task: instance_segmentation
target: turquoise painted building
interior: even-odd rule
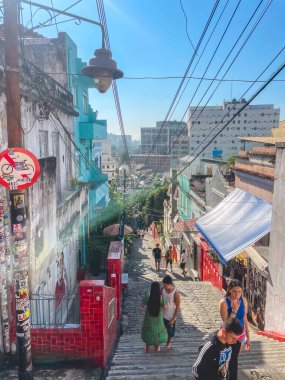
[[[189,195],[190,193],[190,179],[186,176],[184,174],[180,174],[178,177],[179,187],[179,194],[178,209],[179,215],[181,219],[186,220],[191,219],[191,212],[190,203],[191,203]]]
[[[87,65],[77,56],[77,46],[66,33],[59,33],[59,40],[62,47],[64,47],[66,56],[66,67],[68,87],[73,96],[74,109],[78,112],[79,116],[74,118],[74,140],[77,147],[74,152],[75,156],[75,174],[76,178],[73,179],[74,183],[78,182],[88,184],[89,192],[89,212],[87,217],[82,226],[82,236],[87,236],[96,218],[96,213],[98,209],[105,207],[109,200],[108,176],[101,171],[102,151],[102,142],[107,139],[107,121],[97,119],[97,112],[94,111],[89,103],[89,97],[88,90],[95,87],[94,81],[91,78],[81,75],[80,71],[82,67]]]
[[[195,219],[196,220],[200,218],[205,212],[205,200],[199,196],[196,192],[191,189],[190,184],[190,179],[186,174],[181,174],[178,176],[179,188],[179,192],[178,211],[180,218],[183,220]]]

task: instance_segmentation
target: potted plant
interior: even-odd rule
[[[76,177],[72,177],[71,180],[71,188],[72,190],[76,190],[78,186],[79,182],[77,178]]]

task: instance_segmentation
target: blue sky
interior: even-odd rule
[[[146,77],[183,76],[193,53],[193,49],[186,35],[185,19],[179,0],[104,0],[105,9],[113,57],[127,77]],[[155,122],[164,119],[180,83],[181,79],[153,80],[141,80],[121,79],[117,82],[126,134],[130,134],[139,139],[141,127],[155,126]],[[232,80],[239,79],[254,80],[285,44],[284,20],[285,8],[285,0],[273,0],[267,12],[225,78]],[[248,20],[261,0],[241,0],[236,13],[205,77],[213,78]],[[78,46],[79,56],[84,60],[90,59],[95,49],[100,47],[101,35],[98,27],[83,23],[78,26],[72,22],[58,25],[59,31],[66,31]],[[196,46],[214,3],[214,0],[181,0],[188,19],[188,29],[192,42]],[[109,132],[120,133],[112,91],[102,95],[91,89],[90,94],[91,103],[99,118],[107,119]],[[230,0],[214,34],[193,75],[199,78],[203,75],[221,36],[235,8],[238,4],[238,0]],[[284,81],[271,83],[264,92],[258,96],[254,103],[273,104],[281,109],[281,120],[285,118],[285,71],[276,78]],[[250,83],[229,82],[222,83],[211,99],[208,105],[221,105],[224,99],[239,98],[248,87]],[[191,79],[173,115],[171,120],[181,120],[199,82]],[[96,0],[83,0],[69,11],[98,21]],[[193,107],[199,103],[210,82],[203,81],[191,104]],[[285,50],[272,66],[261,78],[266,79],[285,59]],[[53,0],[54,7],[63,9],[74,3],[76,0]],[[55,26],[37,30],[42,34],[51,37],[57,36]],[[227,0],[221,0],[209,30],[211,31]],[[34,25],[40,20],[45,20],[49,17],[45,11],[39,11],[34,18]],[[228,60],[230,62],[253,26],[253,22]],[[254,21],[269,2],[264,0]],[[260,85],[253,87],[245,97],[247,100]],[[216,86],[215,83],[202,102],[204,104]],[[221,78],[228,67],[228,62],[217,77]],[[38,3],[49,5],[51,0],[37,0]],[[28,8],[25,4],[24,18],[28,20]],[[67,19],[61,15],[57,21]],[[190,73],[196,64],[194,60]],[[204,45],[198,52],[199,57]],[[187,114],[183,120],[187,121]]]

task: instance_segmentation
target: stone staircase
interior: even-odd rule
[[[151,249],[155,244],[151,241],[147,239],[136,243],[134,250],[128,261],[129,279],[129,285],[128,292],[124,298],[122,321],[122,334],[108,371],[107,380],[129,380],[192,379],[192,366],[197,356],[199,346],[206,335],[220,328],[219,302],[222,294],[208,282],[191,282],[189,277],[184,279],[179,268],[175,264],[174,271],[171,275],[174,279],[174,283],[181,295],[181,312],[177,320],[176,334],[171,350],[167,351],[162,345],[160,353],[152,351],[148,353],[144,353],[144,345],[140,336],[144,313],[144,309],[140,308],[141,300],[144,294],[148,292],[152,281],[161,281],[166,273],[156,274],[153,265]],[[257,335],[252,331],[251,336],[252,346],[250,351],[245,351],[240,355],[239,364],[239,380],[285,380],[285,344]]]
[[[158,353],[152,351],[147,355],[143,350],[143,344],[139,334],[132,335],[128,334],[121,337],[108,374],[107,380],[132,380],[187,379],[192,379],[191,371],[193,363],[197,356],[197,349],[202,339],[202,334],[198,331],[190,334],[177,334],[174,340],[172,348],[170,352],[165,349]],[[239,371],[240,375],[239,379],[251,379],[250,375],[257,369],[257,374],[262,369],[266,369],[266,373],[280,373],[279,378],[285,380],[285,374],[284,366],[285,360],[285,343],[281,343],[255,334],[251,334],[252,346],[250,351],[244,351],[241,355],[239,361]],[[268,376],[260,378],[268,380],[274,378]]]
[[[218,304],[221,297],[219,292],[209,283],[187,281],[181,280],[178,274],[173,274],[176,279],[175,284],[182,295],[181,314],[177,322],[177,332],[170,352],[163,347],[159,353],[152,351],[147,355],[144,351],[144,344],[141,339],[140,334],[144,312],[139,306],[142,297],[148,290],[151,283],[146,281],[132,282],[124,303],[123,326],[123,333],[120,339],[109,369],[107,380],[133,380],[184,379],[192,379],[191,371],[193,363],[197,356],[198,348],[205,336],[209,333],[219,328],[220,320],[218,309]],[[241,354],[239,362],[239,380],[260,379],[274,379],[278,380],[285,379],[285,343],[279,342],[257,335],[252,332],[251,336],[252,346],[250,351],[245,351]],[[266,375],[258,377],[262,369],[266,370]]]

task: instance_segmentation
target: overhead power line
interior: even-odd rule
[[[169,183],[173,182],[184,170],[196,160],[199,156],[214,140],[246,107],[269,85],[274,79],[277,76],[284,70],[285,66],[285,62],[283,62],[275,71],[263,85],[251,96],[249,100],[244,103],[223,127],[219,129],[219,130],[206,144],[196,156],[189,162],[188,162],[186,166],[182,168],[177,172],[176,176],[173,177]],[[262,75],[271,65],[281,53],[285,50],[285,45],[278,53],[270,63],[263,71],[260,75]],[[236,104],[238,103],[237,101]]]
[[[194,51],[195,49],[195,48],[189,35],[188,26],[188,18],[184,9],[183,5],[182,0],[180,0],[180,5],[185,18],[186,25],[185,26],[186,30],[186,34],[189,41],[193,49]]]
[[[125,132],[124,124],[122,114],[119,96],[117,85],[115,80],[112,83],[112,87],[115,103],[121,134],[125,152],[126,158],[130,168],[131,168],[129,155]],[[104,26],[103,27],[105,35],[105,40],[106,48],[111,51],[110,44],[107,24],[104,7],[103,0],[96,0],[100,23]]]
[[[224,78],[243,49],[255,30],[267,11],[273,0],[269,0],[266,6],[258,18],[248,35],[231,62],[224,74],[223,77]],[[240,34],[221,65],[215,76],[216,77],[220,72],[223,67],[240,40],[262,3],[264,1],[261,0]],[[165,158],[162,163],[163,164],[170,153],[175,146],[183,132],[184,129],[179,133],[178,129],[177,129],[174,137],[177,138],[172,141],[172,145],[169,150],[165,156]],[[193,117],[203,99],[213,83],[215,78],[214,77],[210,84],[204,93],[204,94],[192,113],[187,122],[188,123]],[[220,81],[210,96],[197,117],[195,118],[194,122],[196,122],[220,85]],[[181,121],[183,120],[190,106],[193,99],[193,96],[183,115]],[[254,84],[258,82],[256,80],[252,82]],[[266,83],[263,80],[262,83]],[[201,80],[199,84],[200,86]]]
[[[165,117],[163,122],[156,139],[152,146],[151,150],[146,158],[144,162],[144,166],[147,163],[151,153],[153,152],[154,148],[158,141],[162,133],[174,105],[182,87],[190,69],[199,49],[202,42],[205,36],[213,18],[219,4],[220,0],[217,0],[215,3],[211,12],[204,28],[199,40],[194,52],[193,53],[188,65],[181,82],[180,83],[173,99]]]

